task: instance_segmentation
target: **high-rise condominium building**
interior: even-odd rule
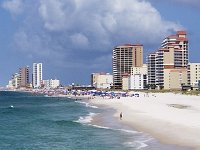
[[[27,66],[28,67],[20,68],[19,71],[19,87],[27,87],[29,83],[29,67]]]
[[[122,76],[125,74],[131,74],[131,67],[142,67],[143,63],[143,45],[139,44],[126,44],[124,45],[115,47],[113,50],[112,66],[113,70],[113,85],[115,89],[121,89],[122,87]]]
[[[151,53],[147,56],[147,60],[148,66],[147,64],[148,76],[148,82],[149,88],[154,89],[156,85],[156,58],[157,54],[155,53]]]
[[[42,63],[33,63],[33,78],[32,85],[33,83],[33,88],[40,88],[41,87],[42,79]]]
[[[162,51],[173,49],[170,59],[172,59],[171,64],[166,64],[167,66],[177,68],[183,68],[181,67],[187,68],[188,62],[188,42],[187,35],[186,31],[177,31],[176,35],[172,35],[164,39],[161,46],[164,50]]]
[[[188,40],[186,36],[186,32],[184,31],[179,31],[175,34],[177,35],[172,35],[165,38],[161,44],[161,48],[156,51],[156,52],[149,55],[148,58],[148,68],[149,84],[153,84],[154,82],[155,81],[156,86],[160,88],[169,89],[179,89],[181,88],[181,84],[187,84],[187,75],[188,55]],[[153,78],[155,75],[155,80]],[[155,69],[154,71],[154,67],[155,65]]]

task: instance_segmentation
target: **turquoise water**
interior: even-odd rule
[[[105,109],[100,109],[94,106],[90,106],[90,105],[81,101],[74,101],[67,98],[59,98],[39,96],[32,95],[29,93],[5,92],[0,92],[0,149],[3,150],[70,150],[108,150],[112,149],[117,150],[153,149],[151,150],[160,149],[158,145],[152,147],[152,143],[154,143],[151,138],[138,132],[130,130],[127,128],[122,128],[113,121],[115,120],[107,120],[105,117],[105,126],[99,126],[91,125],[90,122],[93,116],[107,110]],[[149,141],[151,141],[149,146],[147,146]],[[13,104],[13,108],[9,107]]]

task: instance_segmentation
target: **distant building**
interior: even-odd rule
[[[60,81],[56,79],[55,80],[51,79],[49,80],[43,80],[42,83],[43,83],[43,87],[48,89],[49,88],[53,88],[54,89],[59,87],[60,85]]]
[[[113,84],[113,75],[112,75],[108,73],[92,73],[91,76],[91,86],[92,86],[98,89],[110,89]]]
[[[131,67],[142,67],[143,63],[143,45],[139,44],[127,44],[119,46],[118,46],[113,49],[112,67],[113,69],[113,85],[115,89],[122,89],[122,75],[127,74],[131,74]]]
[[[190,87],[196,88],[194,89],[198,89],[198,84],[200,80],[200,63],[189,63],[188,66],[188,84],[192,86]]]
[[[12,78],[12,83],[14,87],[15,88],[19,88],[19,74],[17,73],[15,73]]]
[[[10,80],[9,81],[8,86],[7,84],[7,88],[11,89],[15,89],[19,88],[19,82],[20,84],[19,79],[19,75],[20,74],[16,73],[12,75],[12,79]]]
[[[19,87],[28,87],[29,85],[29,67],[27,66],[28,67],[20,68],[19,71]]]
[[[33,88],[41,88],[41,83],[43,78],[42,69],[42,63],[33,63],[33,80],[32,78],[33,81],[32,82]]]
[[[8,85],[5,87],[9,89],[14,89],[13,83],[12,80],[9,80]]]

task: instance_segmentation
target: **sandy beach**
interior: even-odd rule
[[[168,93],[152,93],[146,94],[141,92],[139,97],[122,97],[119,99],[112,99],[99,97],[95,97],[94,99],[89,100],[92,104],[100,107],[104,106],[115,109],[116,113],[113,115],[122,123],[128,125],[139,131],[150,134],[153,137],[157,139],[162,143],[168,144],[172,144],[180,146],[188,147],[192,148],[196,150],[200,150],[200,137],[199,139],[200,133],[200,96],[190,96],[178,94]],[[120,112],[122,112],[122,120],[119,119]]]

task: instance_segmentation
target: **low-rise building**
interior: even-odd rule
[[[198,89],[198,83],[200,80],[200,63],[189,63],[188,66],[188,84],[191,85],[192,88],[197,89]]]
[[[164,69],[164,85],[165,89],[169,90],[170,89],[176,89],[178,90],[182,88],[182,85],[187,85],[187,69],[181,68],[183,69]]]
[[[140,90],[148,88],[147,87],[147,74],[133,74],[135,75],[131,75],[129,78],[129,89],[132,90],[134,89],[137,90],[135,89]]]
[[[98,89],[110,89],[113,84],[113,75],[112,75],[109,73],[92,73],[91,76],[91,86],[92,86]]]
[[[147,87],[147,65],[145,64],[144,63],[142,67],[132,67],[131,70],[131,75],[129,77],[129,89],[133,90],[134,89],[146,89]]]
[[[42,81],[44,88],[48,88],[46,89],[50,88],[54,88],[52,89],[57,88],[60,86],[60,81],[56,79],[55,80],[51,79],[49,80],[43,80],[43,83]]]
[[[14,89],[13,82],[12,80],[9,80],[8,85],[5,87],[8,89]]]
[[[7,88],[11,89],[15,89],[19,88],[19,85],[20,81],[19,83],[20,79],[19,80],[20,76],[18,73],[16,73],[12,75],[12,79],[10,80],[9,81],[7,87]]]
[[[129,76],[130,78],[129,74],[123,74],[122,77],[122,90],[129,90]]]

